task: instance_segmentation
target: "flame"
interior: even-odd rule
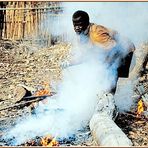
[[[38,91],[35,93],[35,97],[36,96],[49,95],[50,95],[50,91],[46,89],[43,89]]]
[[[56,138],[54,138],[50,135],[45,136],[47,137],[42,138],[40,142],[42,146],[59,146],[59,143],[54,139]]]
[[[23,145],[28,146],[34,146],[36,144],[34,140],[30,140],[28,141]]]
[[[37,91],[35,94],[35,96],[50,95],[50,91],[45,89],[44,89]],[[41,101],[43,104],[44,104],[48,103],[48,99],[45,99]],[[33,105],[34,107],[34,104]],[[35,104],[35,106],[36,106],[36,105]]]
[[[144,110],[144,106],[142,101],[141,99],[138,103],[137,112],[137,116],[141,115],[141,114]]]
[[[44,89],[39,90],[33,95],[37,96],[48,95],[50,95],[51,92],[50,91],[49,84],[47,82],[43,82],[42,84],[44,87]]]

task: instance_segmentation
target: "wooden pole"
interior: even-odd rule
[[[6,33],[6,38],[9,38],[10,33],[9,35],[10,27],[11,22],[9,21],[11,21],[10,18],[10,10],[6,10],[6,23],[7,27],[5,28],[7,28]],[[7,7],[9,7],[10,6],[10,2],[9,2]]]
[[[2,37],[6,38],[6,29],[7,31],[6,22],[6,10],[2,11],[4,12],[4,24],[3,33]]]
[[[21,39],[21,33],[22,35],[21,30],[21,21],[22,13],[21,15],[22,10],[18,10],[18,34],[17,39]],[[23,2],[19,2],[18,4],[18,8],[21,7],[22,7],[21,4]]]
[[[10,35],[10,39],[13,39],[15,31],[15,14],[16,10],[11,10],[10,15],[11,13],[10,17],[11,15],[11,22]],[[15,7],[15,3],[14,1],[12,7]]]
[[[26,25],[25,20],[25,10],[23,8],[22,13],[22,38],[26,37],[25,36],[25,23]],[[26,7],[25,6],[25,2],[22,2],[22,8]]]
[[[13,40],[16,40],[18,37],[18,25],[19,21],[18,23],[19,18],[18,14],[19,16],[18,12],[19,14],[19,10],[16,10],[14,16],[12,17],[16,18],[14,20],[14,29]],[[18,8],[18,3],[20,2],[16,2],[15,7]]]

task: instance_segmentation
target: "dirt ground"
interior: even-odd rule
[[[61,71],[60,62],[69,57],[68,52],[69,54],[70,45],[63,43],[53,46],[49,48],[42,48],[38,49],[37,45],[31,45],[26,43],[16,42],[8,40],[1,40],[0,43],[0,111],[0,136],[2,136],[4,131],[15,124],[16,119],[23,116],[23,115],[30,114],[30,105],[22,108],[12,108],[1,110],[2,109],[15,104],[18,100],[19,96],[16,96],[17,87],[18,85],[25,86],[30,90],[32,94],[38,90],[42,88],[46,88],[47,87],[49,91],[55,91],[51,84],[61,80]],[[142,115],[137,118],[136,112],[136,108],[130,112],[126,113],[120,113],[115,121],[117,124],[126,134],[132,141],[134,146],[148,146],[148,121],[146,117]],[[87,146],[91,146],[96,145],[92,139],[89,129],[84,132],[86,133],[88,138],[84,142],[79,144],[74,142],[73,145]],[[144,85],[145,91],[148,92],[147,75],[147,71],[144,71],[139,78],[139,84]],[[84,137],[80,133],[80,137],[79,142]],[[0,141],[0,145],[4,145],[2,141]],[[48,84],[48,86],[44,84]]]

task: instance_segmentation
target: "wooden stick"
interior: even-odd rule
[[[11,22],[10,35],[10,39],[14,39],[13,38],[15,31],[15,10],[11,10]],[[12,7],[15,7],[15,3],[14,1]]]
[[[16,10],[15,14],[14,18],[15,16],[15,20],[14,24],[15,28],[13,38],[14,40],[18,39],[18,29],[19,21],[18,23],[19,17],[19,13],[18,15],[19,11],[20,10]],[[18,3],[20,2],[16,2],[16,8],[18,8]]]
[[[22,10],[22,38],[26,37],[25,36],[25,26],[26,22],[25,21],[25,12],[26,11]],[[26,7],[25,6],[25,2],[23,2],[22,5],[23,5],[22,8]]]
[[[37,10],[42,9],[51,10],[49,9],[53,10],[53,8],[54,8],[58,10],[62,10],[63,8],[64,7],[56,6],[51,6],[47,7],[46,8],[44,7],[37,7],[31,8],[33,7],[25,8],[26,7],[20,8],[11,7],[5,8],[0,8],[0,10],[30,10],[34,9]]]
[[[98,145],[103,146],[132,146],[132,144],[131,142],[127,137],[122,131],[115,123],[107,114],[99,113],[101,114],[97,114],[93,116],[90,123],[90,127],[92,134],[94,138],[98,144]]]
[[[23,101],[20,103],[15,104],[1,109],[0,110],[1,111],[12,108],[16,108],[21,107],[22,108],[26,106],[28,106],[32,103],[34,102],[38,102],[43,100],[47,98],[48,97],[50,97],[54,95],[52,94],[50,95],[38,96],[24,97],[24,99],[29,99],[24,101]]]
[[[6,38],[7,25],[6,20],[6,10],[4,10],[4,22],[3,35],[2,37]]]
[[[27,11],[29,12],[28,15],[28,34],[30,37],[31,29],[31,10]],[[29,8],[30,6],[30,2],[28,2],[29,4]]]
[[[38,29],[37,26],[37,19],[38,15],[37,12],[39,11],[35,10],[35,17],[34,15],[35,19],[35,36],[37,36]]]
[[[30,27],[31,31],[30,35],[32,36],[34,32],[33,26],[34,28],[33,23],[33,14],[31,13],[33,13],[31,9],[30,14]]]
[[[6,38],[9,38],[10,24],[10,11],[8,10],[6,10],[6,21],[7,25],[6,23],[7,27],[6,34]],[[9,1],[8,5],[8,7],[10,3]]]
[[[23,10],[18,10],[18,32],[17,39],[20,39],[21,37],[21,11]],[[21,3],[21,2],[19,2],[18,5],[19,8]]]

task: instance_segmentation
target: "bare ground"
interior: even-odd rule
[[[15,42],[8,40],[1,40],[0,43],[0,103],[0,109],[7,107],[14,104],[17,100],[16,93],[16,87],[21,84],[29,87],[32,94],[39,89],[46,86],[43,85],[46,83],[50,84],[48,86],[49,91],[55,91],[51,84],[55,82],[60,81],[61,77],[61,73],[60,62],[65,59],[70,57],[68,55],[70,45],[63,43],[53,46],[49,48],[39,48],[35,45],[30,45],[26,43]],[[147,118],[143,116],[137,117],[136,114],[136,108],[129,113],[120,113],[116,120],[117,125],[121,128],[132,141],[134,146],[148,146],[148,135],[147,137],[148,129],[148,125]],[[0,136],[3,135],[4,131],[8,129],[15,124],[16,119],[25,115],[30,114],[30,106],[27,106],[23,108],[12,108],[0,111]],[[92,138],[88,129],[85,132],[79,133],[77,142],[70,143],[64,145],[91,146],[96,145]],[[148,92],[147,81],[147,74],[145,71],[139,78],[139,83],[146,86],[145,88],[145,92]],[[2,144],[4,142],[0,141],[0,146]]]

